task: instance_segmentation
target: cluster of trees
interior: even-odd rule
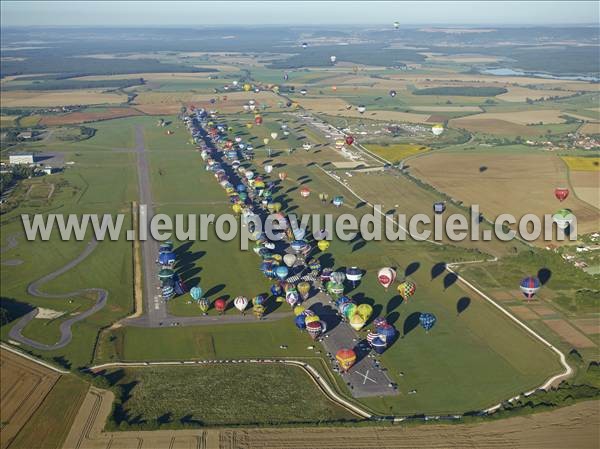
[[[4,193],[8,189],[13,186],[16,182],[22,179],[26,179],[30,177],[34,174],[34,168],[29,166],[21,165],[13,166],[10,172],[0,174],[0,193]]]

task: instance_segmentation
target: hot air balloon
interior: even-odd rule
[[[554,189],[554,194],[557,199],[562,202],[563,201],[568,197],[569,193],[569,189],[564,187],[558,187]]]
[[[278,133],[277,132],[274,132],[270,133],[271,138],[274,140],[276,140],[278,136]]]
[[[301,45],[303,49],[306,49],[308,46],[309,45],[305,42],[304,41]]]
[[[378,354],[383,354],[383,353],[387,347],[387,344],[385,340],[380,336],[376,336],[370,343],[370,344],[374,351]]]
[[[159,279],[163,281],[165,280],[172,279],[175,273],[172,269],[164,268],[165,269],[161,269],[158,274]]]
[[[308,143],[304,143],[302,146],[305,151],[309,151],[312,147],[312,145]]]
[[[285,295],[285,301],[292,307],[294,307],[299,301],[299,296],[297,291],[293,285],[292,283],[292,287],[287,289]]]
[[[318,247],[320,251],[325,251],[329,248],[330,244],[330,242],[326,240],[320,240],[319,242],[318,240],[317,247]]]
[[[255,124],[257,125],[261,125],[263,123],[263,119],[262,116],[258,115],[257,115],[254,120]]]
[[[357,308],[356,313],[360,315],[364,320],[365,322],[368,321],[371,316],[373,312],[373,308],[371,305],[367,304],[359,304]]]
[[[302,187],[300,190],[300,195],[304,198],[305,198],[309,197],[310,193],[310,189],[307,187]]]
[[[160,252],[159,255],[159,261],[160,265],[167,266],[173,265],[176,261],[176,257],[174,252],[169,251],[167,252]]]
[[[393,25],[395,29],[399,29],[400,23],[397,21],[396,20],[393,24]]]
[[[300,240],[295,240],[291,242],[290,247],[291,247],[293,251],[298,253],[301,252],[306,249],[307,245],[306,241]]]
[[[243,90],[247,92],[251,90],[252,88],[252,87],[249,83],[245,83],[243,86]]]
[[[326,193],[321,193],[319,194],[319,198],[323,203],[327,202],[329,195]]]
[[[311,272],[316,272],[320,271],[321,267],[321,266],[320,262],[316,259],[313,259],[309,261],[308,266],[309,270],[313,271]]]
[[[433,205],[433,209],[435,214],[442,214],[446,209],[446,203],[444,202],[435,202]]]
[[[199,308],[203,314],[206,314],[210,307],[210,305],[209,301],[205,298],[201,298],[198,303]]]
[[[436,136],[437,136],[441,135],[444,131],[444,127],[441,125],[437,124],[432,127],[432,133]]]
[[[263,305],[254,305],[253,308],[253,313],[256,317],[260,319],[264,314],[266,309],[265,308]]]
[[[300,314],[296,316],[294,321],[296,326],[301,330],[302,330],[306,329],[305,316],[301,314]],[[295,309],[298,307],[300,307],[301,306],[297,306]]]
[[[346,269],[346,277],[351,283],[352,281],[352,286],[355,287],[357,282],[361,280],[363,274],[361,270],[357,267],[350,267]]]
[[[303,312],[307,309],[303,306],[299,305],[294,307],[293,312],[295,316],[303,315]]]
[[[356,314],[357,310],[357,305],[353,302],[349,302],[342,304],[341,309],[342,314],[349,320],[352,316]]]
[[[425,330],[427,333],[433,327],[436,321],[436,316],[430,313],[421,313],[419,317],[419,320],[421,325]]]
[[[404,301],[408,301],[409,298],[415,293],[416,289],[416,284],[410,280],[406,280],[404,281],[398,285],[397,290],[400,295],[403,299]]]
[[[371,344],[373,340],[378,337],[378,333],[370,331],[367,334],[366,339],[369,344]]]
[[[288,276],[289,272],[288,268],[285,266],[278,266],[275,270],[275,275],[281,280],[283,280]]]
[[[397,332],[395,328],[390,324],[386,322],[386,323],[376,328],[377,331],[379,335],[382,339],[388,343],[392,341],[396,336]]]
[[[390,89],[389,94],[392,98],[396,96],[397,94],[398,93],[394,90],[391,90]]]
[[[303,281],[297,284],[298,291],[303,301],[307,300],[310,292],[310,287],[311,289],[310,283],[306,282],[307,281]]]
[[[285,172],[280,172],[279,171],[278,176],[281,181],[284,181],[287,177],[287,173]]]
[[[354,143],[354,139],[353,136],[349,135],[348,134],[345,139],[346,144],[350,146],[351,145]]]
[[[335,271],[337,272],[333,272],[330,276],[331,280],[334,282],[338,284],[342,284],[343,283],[345,279],[345,275],[344,273],[340,271]]]
[[[269,164],[267,165],[265,165],[264,168],[266,173],[269,174],[272,172],[273,168],[273,166]]]
[[[225,311],[226,307],[226,300],[222,298],[220,298],[216,300],[215,299],[214,306],[218,313],[221,314]]]
[[[340,195],[334,197],[332,202],[335,207],[340,207],[344,202],[344,197]]]
[[[304,228],[294,228],[292,232],[295,240],[301,240],[305,238],[306,232]]]
[[[237,296],[234,300],[234,306],[241,312],[243,312],[246,308],[249,302],[247,298],[243,296]]]
[[[306,329],[308,333],[311,337],[314,340],[320,336],[322,332],[323,328],[321,323],[322,322],[318,320],[318,316],[316,321],[313,321],[306,324]]]
[[[203,291],[202,291],[201,287],[197,286],[190,288],[190,294],[193,300],[198,301],[202,295]]]
[[[352,367],[355,362],[357,357],[355,352],[351,349],[346,349],[344,348],[339,350],[336,354],[336,359],[338,362],[342,371],[346,372]]]
[[[520,283],[520,289],[524,296],[528,299],[532,299],[540,288],[541,284],[537,277],[530,276],[523,279]]]
[[[253,306],[264,306],[266,302],[266,297],[262,295],[256,295],[252,300],[252,301]]]
[[[361,330],[363,326],[364,326],[366,321],[360,314],[356,313],[355,312],[349,319],[350,326],[355,330],[357,331]]]
[[[553,214],[552,219],[557,225],[559,229],[564,230],[568,228],[575,219],[574,215],[570,209],[561,209]]]
[[[295,254],[291,253],[288,253],[283,256],[283,260],[285,264],[288,267],[293,267],[297,259],[297,257]]]
[[[366,110],[366,106],[364,105],[360,105],[357,107],[357,111],[361,114],[363,114]]]
[[[379,270],[377,275],[378,281],[386,290],[393,283],[396,278],[396,272],[393,268],[389,267],[384,267]]]
[[[331,57],[330,55],[330,60],[333,65],[336,62],[337,58],[336,56],[332,55]]]
[[[342,284],[338,284],[332,281],[328,281],[326,285],[327,290],[329,294],[335,298],[343,294],[344,292],[344,287]]]

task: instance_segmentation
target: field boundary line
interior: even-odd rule
[[[508,311],[486,294],[458,273],[452,269],[453,264],[448,264],[445,269],[454,275],[464,284],[499,310],[505,315],[548,348],[558,355],[560,363],[564,367],[564,371],[549,378],[542,385],[522,394],[528,396],[541,389],[546,391],[559,380],[563,380],[571,376],[573,372],[573,368],[567,363],[564,353]],[[499,409],[503,405],[500,403],[484,410],[487,413],[491,413]],[[509,402],[520,399],[521,393],[507,400]]]
[[[3,349],[13,353],[29,360],[37,364],[45,367],[55,372],[62,374],[70,374],[70,371],[61,369],[51,364],[21,351],[11,346],[10,346],[3,342],[0,342],[0,347]]]

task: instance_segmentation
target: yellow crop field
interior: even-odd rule
[[[393,163],[396,163],[410,156],[417,154],[423,154],[431,150],[430,148],[422,145],[408,144],[396,144],[392,145],[364,145],[368,150]]]
[[[570,170],[577,171],[600,171],[600,157],[587,157],[567,156],[563,156],[562,158],[568,166]]]

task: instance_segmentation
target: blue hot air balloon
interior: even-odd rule
[[[376,336],[370,343],[374,351],[378,354],[382,354],[385,350],[387,348],[387,344],[386,341],[379,336]]]
[[[304,330],[306,327],[305,318],[306,318],[304,314],[301,314],[295,317],[295,324],[300,330]]]
[[[391,342],[395,337],[397,332],[395,328],[390,324],[385,323],[387,324],[381,326],[377,328],[377,331],[380,337],[384,337],[382,338],[387,342]]]
[[[332,201],[335,207],[339,207],[343,205],[344,201],[344,200],[343,196],[339,195],[333,198],[333,201]]]
[[[270,287],[270,291],[272,295],[276,297],[282,295],[283,291],[280,284],[275,284]]]
[[[282,265],[280,266],[278,266],[275,270],[275,274],[279,279],[283,280],[288,276],[289,272],[288,268],[286,266]]]
[[[433,209],[435,214],[442,214],[446,209],[446,203],[444,202],[436,202],[435,204],[434,202]]]
[[[427,332],[433,327],[436,321],[436,316],[430,313],[421,313],[419,319],[421,325],[426,331]]]
[[[193,300],[198,301],[202,295],[203,292],[201,287],[197,286],[190,288],[190,294]]]
[[[292,240],[291,246],[292,250],[296,252],[301,252],[306,246],[306,242],[302,240],[294,240],[293,242]]]
[[[163,252],[159,253],[159,263],[162,265],[171,265],[175,263],[176,257],[174,252],[169,251],[167,252]]]
[[[362,270],[357,267],[350,267],[346,269],[346,279],[347,279],[352,282],[352,286],[355,287],[357,282],[360,282],[361,279],[363,274]]]
[[[308,264],[308,268],[313,272],[319,272],[321,268],[321,266],[320,262],[316,259],[311,259]]]
[[[540,280],[536,277],[531,276],[523,279],[520,283],[520,289],[524,296],[528,299],[532,299],[541,286]]]

